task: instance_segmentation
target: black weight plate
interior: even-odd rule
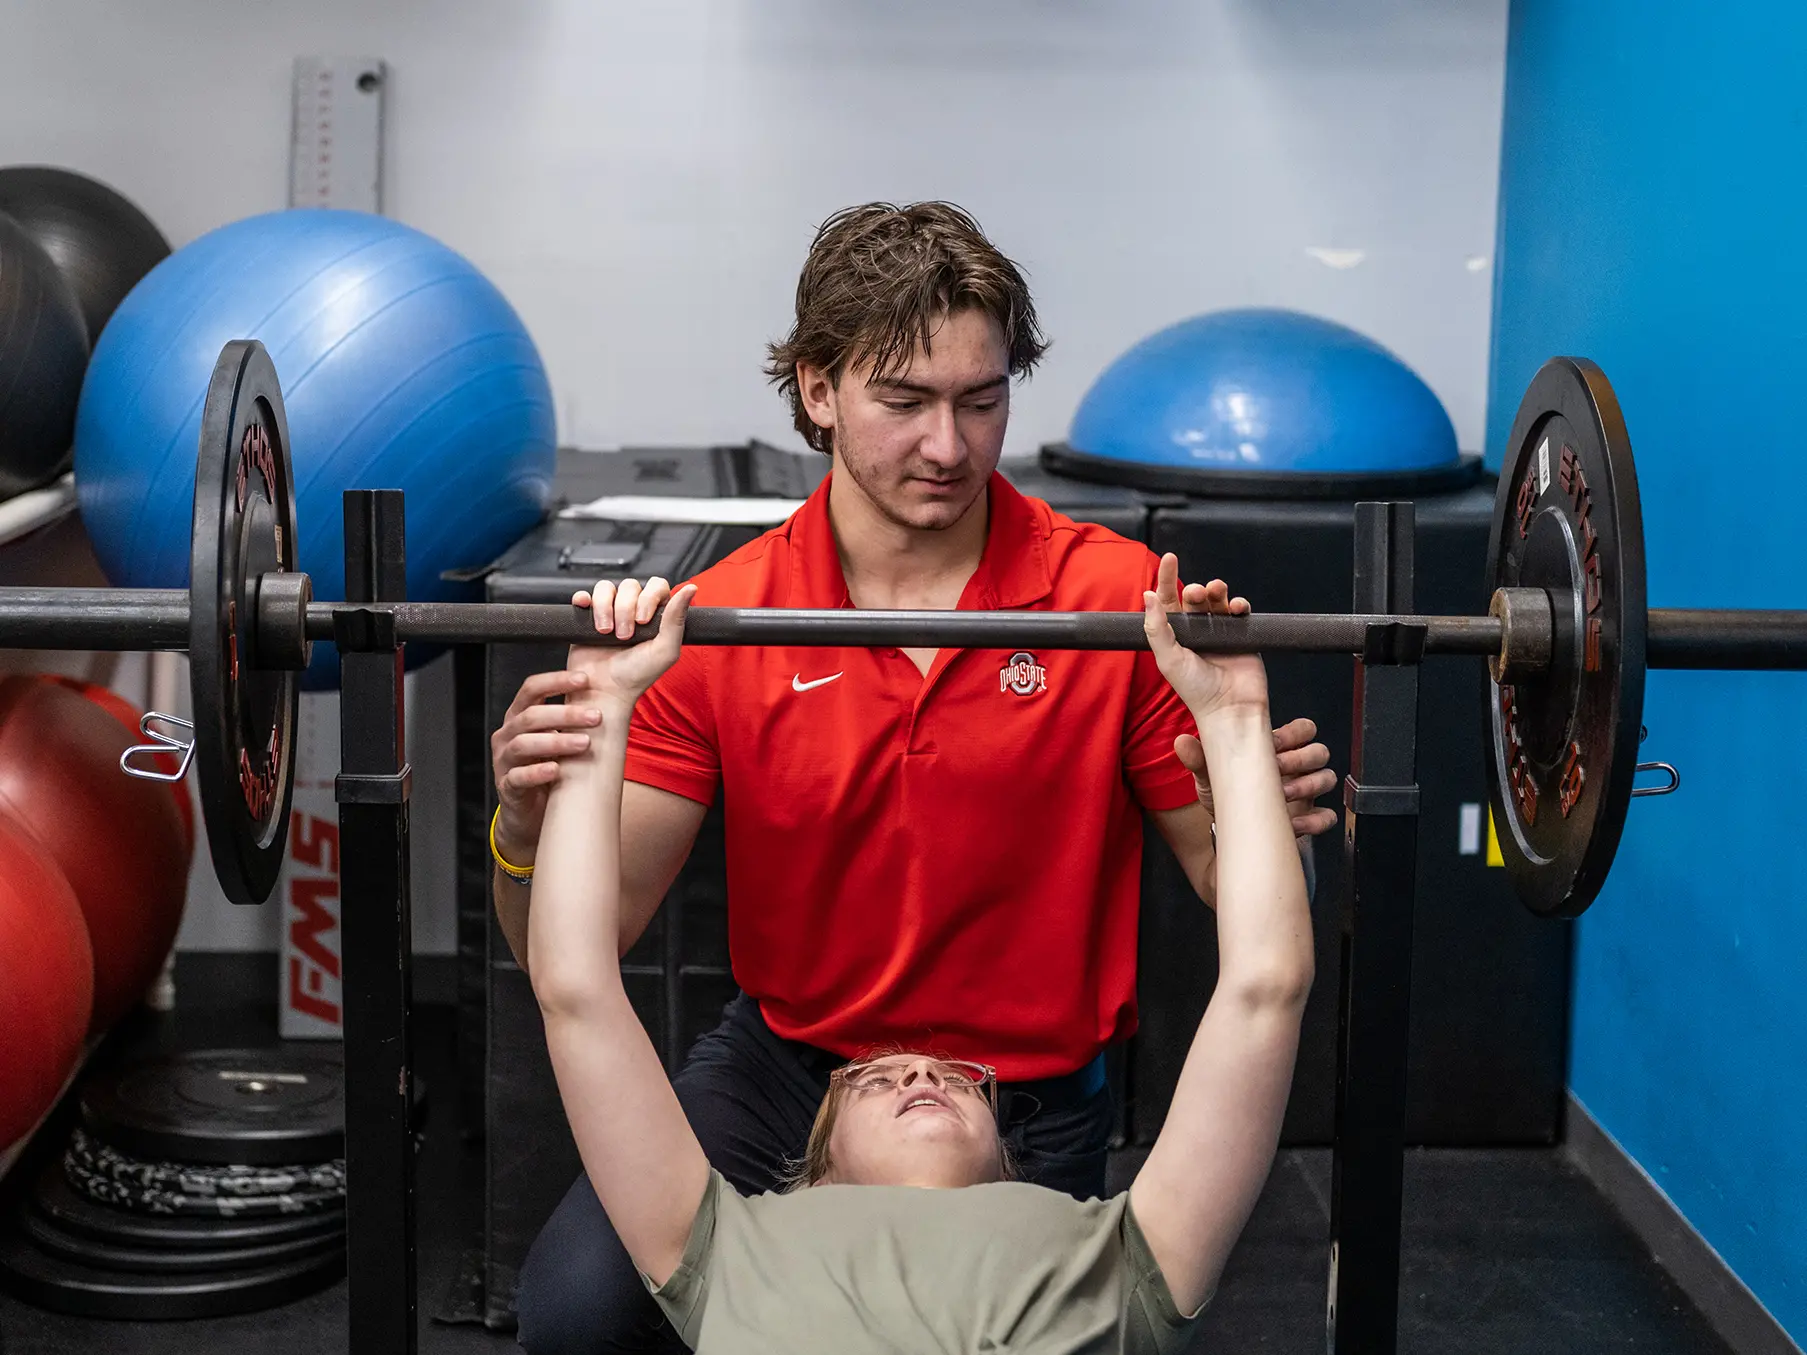
[[[0,1278],[18,1298],[41,1307],[78,1316],[132,1320],[172,1320],[206,1318],[256,1311],[286,1303],[332,1284],[345,1273],[345,1253],[341,1247],[275,1264],[200,1273],[153,1274],[116,1271],[84,1264],[44,1252],[22,1237],[13,1236],[0,1240]]]
[[[1491,684],[1487,724],[1490,802],[1502,855],[1517,894],[1533,912],[1549,917],[1577,917],[1594,900],[1610,868],[1629,808],[1638,747],[1646,662],[1645,560],[1639,494],[1630,445],[1617,400],[1601,370],[1585,360],[1557,358],[1545,364],[1527,390],[1512,429],[1500,478],[1488,569],[1492,587],[1541,587],[1551,597],[1556,646],[1549,669],[1533,679]]]
[[[67,1180],[61,1160],[46,1162],[33,1186],[31,1201],[35,1210],[64,1229],[105,1243],[128,1247],[205,1250],[254,1246],[299,1239],[317,1239],[341,1233],[345,1225],[343,1208],[313,1212],[224,1218],[142,1214],[99,1203],[76,1191]]]
[[[288,1194],[299,1191],[342,1193],[346,1187],[343,1160],[314,1165],[265,1166],[203,1166],[142,1160],[125,1155],[76,1128],[67,1151],[68,1159],[85,1171],[129,1186],[207,1198],[240,1198]]]
[[[313,1257],[344,1246],[343,1228],[327,1234],[227,1248],[162,1247],[128,1246],[100,1241],[63,1227],[32,1208],[21,1210],[20,1231],[42,1252],[102,1269],[152,1274],[217,1271],[260,1267]]]
[[[197,1164],[282,1166],[306,1162],[325,1163],[344,1156],[344,1097],[342,1056],[336,1048],[304,1051],[291,1045],[271,1048],[191,1051],[106,1070],[84,1083],[80,1098],[84,1127],[111,1147],[138,1158]]]
[[[262,904],[273,890],[284,855],[293,776],[293,739],[298,710],[298,673],[259,666],[254,662],[254,610],[258,577],[266,571],[297,569],[296,517],[286,416],[274,367],[262,345],[249,339],[227,343],[214,370],[203,413],[196,468],[191,565],[190,668],[200,797],[215,870],[226,896],[238,904]]]
[[[345,1197],[342,1191],[297,1191],[279,1195],[244,1197],[203,1197],[130,1185],[90,1172],[65,1155],[63,1165],[66,1178],[77,1191],[104,1205],[141,1213],[214,1218],[264,1217],[343,1210]]]

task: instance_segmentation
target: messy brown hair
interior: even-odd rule
[[[833,1078],[812,1125],[803,1157],[790,1163],[781,1175],[778,1189],[787,1193],[815,1186],[827,1178],[833,1167],[831,1141],[841,1108],[849,1093],[848,1085],[839,1078]],[[1000,1125],[998,1135],[999,1181],[1019,1180],[1020,1170],[1014,1152]],[[853,1063],[921,1053],[901,1046],[885,1046],[869,1050],[848,1062]]]
[[[905,205],[877,202],[843,209],[819,228],[798,281],[794,325],[784,340],[769,345],[766,373],[791,405],[794,426],[811,447],[827,455],[832,449],[832,432],[815,424],[803,405],[797,374],[799,362],[823,370],[836,385],[848,369],[869,361],[874,381],[898,375],[919,348],[929,351],[933,333],[947,315],[972,308],[995,320],[1003,333],[1011,377],[1027,376],[1047,349],[1026,282],[1019,268],[990,243],[971,214],[948,202],[922,202]]]

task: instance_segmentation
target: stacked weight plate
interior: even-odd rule
[[[42,1307],[84,1316],[141,1320],[213,1317],[271,1307],[323,1288],[344,1274],[343,1067],[335,1048],[194,1051],[106,1071],[89,1079],[80,1094],[81,1121],[63,1152],[45,1164],[17,1211],[16,1226],[0,1243],[0,1277],[17,1296]]]

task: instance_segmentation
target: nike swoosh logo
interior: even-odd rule
[[[828,684],[843,676],[843,671],[831,675],[806,682],[802,681],[800,673],[793,675],[792,686],[793,691],[801,693]]]

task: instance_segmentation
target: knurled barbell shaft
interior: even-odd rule
[[[705,645],[895,646],[1117,650],[1147,648],[1140,613],[981,612],[696,608],[689,617],[687,642]],[[189,644],[189,593],[184,589],[0,588],[0,644],[20,649],[182,650]],[[1361,651],[1370,626],[1395,622],[1426,625],[1426,653],[1485,655],[1499,650],[1501,622],[1492,617],[1261,613],[1242,618],[1174,616],[1181,643],[1203,652],[1277,651],[1352,653]],[[610,643],[595,632],[589,613],[563,604],[446,603],[404,602],[357,608],[393,613],[399,640],[432,643]],[[348,604],[312,602],[306,608],[307,639],[331,640],[334,611]]]
[[[1145,648],[1140,613],[920,612],[698,608],[690,614],[688,641],[706,645],[890,646],[1112,650]],[[13,648],[119,651],[183,650],[189,644],[190,596],[185,589],[34,588],[0,587],[0,645]],[[1258,613],[1245,618],[1175,617],[1182,643],[1202,652],[1361,652],[1370,626],[1396,621],[1426,625],[1426,653],[1490,655],[1498,653],[1502,623],[1492,616],[1368,616],[1352,614]],[[1648,613],[1647,664],[1652,669],[1807,670],[1807,610],[1653,609]],[[587,613],[563,604],[403,603],[381,605],[395,614],[399,639],[435,643],[569,643],[598,640]],[[307,608],[308,639],[331,640],[335,603],[312,602]]]
[[[686,643],[709,645],[883,646],[1071,650],[1126,650],[1147,648],[1141,613],[812,610],[697,608],[689,614]],[[1502,626],[1494,617],[1431,617],[1336,614],[1260,613],[1246,617],[1175,616],[1180,642],[1202,652],[1278,651],[1360,653],[1370,626],[1392,622],[1425,625],[1427,653],[1486,654],[1498,652]],[[561,604],[403,603],[383,604],[394,616],[398,639],[438,643],[612,643],[596,633],[589,612]],[[308,638],[331,639],[333,604],[314,603],[308,607]],[[637,639],[647,639],[655,628],[643,628]]]

